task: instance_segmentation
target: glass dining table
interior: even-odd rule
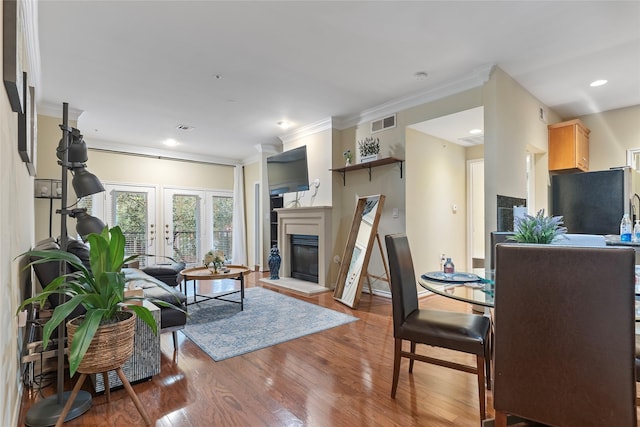
[[[493,272],[487,272],[486,278],[473,273],[456,272],[454,273],[445,273],[437,271],[425,273],[420,275],[418,282],[423,288],[431,292],[450,298],[476,305],[492,308],[494,304],[495,282],[492,280],[493,276]]]
[[[494,299],[496,286],[493,271],[487,271],[484,277],[474,273],[459,272],[453,273],[445,273],[438,271],[421,274],[418,280],[419,285],[429,291],[439,295],[476,305],[490,308],[494,308]],[[640,325],[640,280],[637,280],[635,291],[635,319]],[[637,277],[640,278],[640,266],[636,266]]]

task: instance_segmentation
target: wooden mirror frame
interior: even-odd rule
[[[374,243],[377,233],[377,229],[385,199],[385,195],[372,195],[359,198],[356,207],[351,227],[341,262],[333,298],[352,308],[356,308],[360,299],[362,288],[367,272],[368,265]]]

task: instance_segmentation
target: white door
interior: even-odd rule
[[[117,185],[107,184],[105,188],[104,209],[104,221],[111,227],[117,225],[121,228],[126,239],[125,255],[144,254],[158,255],[157,234],[157,226],[156,187],[152,186]],[[142,255],[139,259],[141,268],[149,263],[155,263],[154,259],[149,260]]]
[[[231,259],[231,248],[233,224],[233,191],[221,191],[178,189],[164,189],[164,221],[162,225],[163,246],[165,255],[188,264],[197,265],[201,263],[205,253],[212,249],[221,250],[227,259]]]
[[[484,204],[484,159],[472,160],[467,162],[467,177],[468,218],[467,217],[468,229],[467,250],[468,258],[467,263],[468,267],[468,271],[472,271],[473,264],[472,260],[475,258],[480,259],[485,259]]]
[[[204,253],[202,240],[207,237],[204,228],[204,211],[205,191],[182,189],[165,189],[163,193],[164,205],[164,219],[161,230],[164,251],[164,255],[189,264],[200,264]]]
[[[230,192],[207,192],[206,217],[211,228],[213,239],[212,243],[210,247],[217,250],[221,250],[224,254],[226,259],[230,261],[232,256],[233,213],[233,194]]]

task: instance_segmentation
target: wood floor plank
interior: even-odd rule
[[[476,380],[474,375],[417,362],[412,375],[408,374],[408,361],[403,361],[396,399],[390,399],[393,355],[393,334],[390,299],[364,294],[356,311],[334,300],[331,292],[308,297],[281,292],[297,298],[358,317],[358,321],[219,362],[214,361],[180,332],[178,351],[174,354],[171,333],[161,336],[161,373],[133,387],[156,427],[265,426],[400,426],[459,427],[480,425]],[[143,426],[143,420],[124,390],[112,391],[112,404],[107,404],[104,396],[97,395],[89,412],[69,422],[64,426]],[[421,300],[422,307],[471,312],[466,304],[434,295]],[[441,349],[425,348],[425,353],[473,365],[475,358]],[[20,423],[24,424],[24,415],[31,404],[39,399],[38,393],[24,392]],[[246,286],[258,286],[259,273],[251,273]],[[487,415],[493,416],[492,393],[488,392]],[[55,383],[42,391],[47,395],[55,393]],[[67,381],[66,389],[71,389],[73,382]]]

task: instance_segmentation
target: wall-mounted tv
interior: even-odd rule
[[[270,194],[273,195],[309,190],[309,184],[306,145],[297,148],[267,157],[267,174]]]

